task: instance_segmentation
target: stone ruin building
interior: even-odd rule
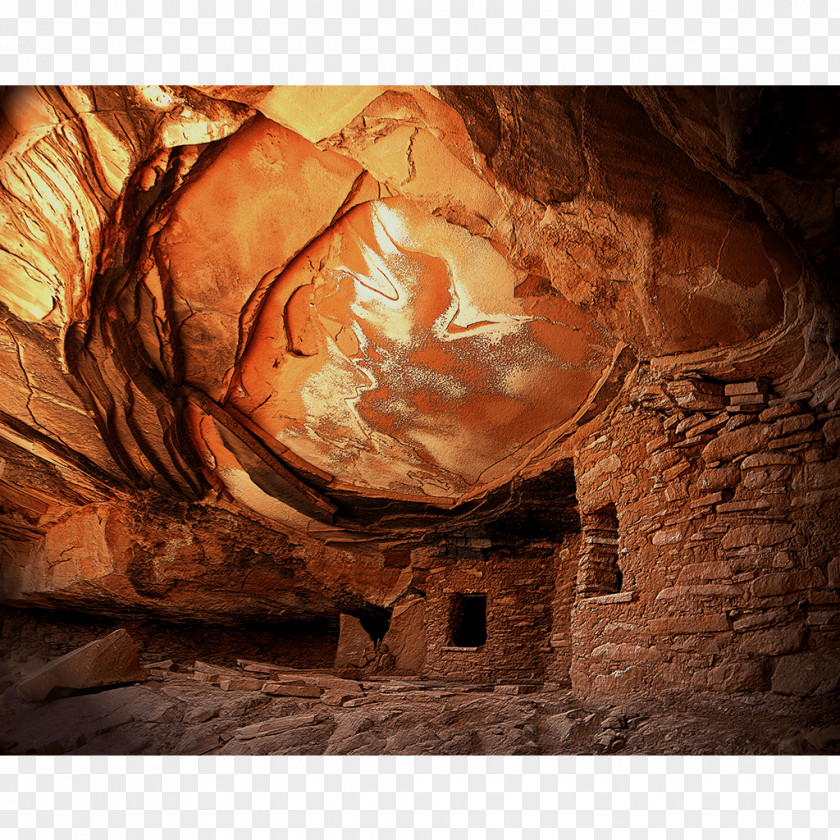
[[[388,87],[384,88],[142,87],[8,88],[0,119],[0,599],[6,607],[217,625],[325,626],[340,670],[571,689],[587,697],[675,691],[768,692],[795,697],[830,695],[840,687],[840,366],[838,362],[838,111],[835,92],[816,89]]]

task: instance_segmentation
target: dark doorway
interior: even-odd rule
[[[461,647],[478,647],[485,644],[487,635],[486,613],[487,607],[487,598],[485,594],[460,594],[454,596],[452,606],[450,628],[451,641],[454,646]]]

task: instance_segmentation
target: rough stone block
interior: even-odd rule
[[[703,491],[713,492],[736,487],[741,478],[741,473],[738,465],[728,465],[728,466],[716,468],[708,468],[698,475],[697,482],[697,486]]]
[[[741,395],[735,395],[729,398],[729,404],[736,407],[747,406],[764,406],[768,400],[764,394],[743,394]]]
[[[751,594],[756,597],[763,597],[790,594],[814,587],[819,587],[825,585],[825,577],[817,567],[810,568],[812,569],[787,572],[773,572],[759,576],[751,585]]]
[[[280,718],[271,719],[259,723],[237,729],[233,732],[233,737],[238,740],[246,740],[273,735],[303,726],[314,724],[318,717],[313,714],[307,714]]]
[[[654,546],[670,545],[682,541],[683,537],[682,531],[678,529],[664,529],[658,531],[653,535],[652,542]]]
[[[782,402],[766,409],[759,414],[759,420],[762,422],[771,422],[780,418],[794,414],[804,413],[809,410],[807,404],[802,402]]]
[[[522,695],[534,693],[537,690],[535,685],[521,684],[500,684],[493,687],[494,693],[509,695]]]
[[[712,580],[731,579],[735,573],[731,564],[724,561],[710,561],[708,562],[694,563],[684,566],[681,571],[679,577],[679,581],[687,583],[698,580]]]
[[[219,674],[200,672],[195,672],[188,675],[188,678],[198,682],[202,682],[210,684],[217,684],[221,678]]]
[[[831,446],[836,447],[840,442],[840,417],[829,418],[824,424],[822,430],[826,442]]]
[[[689,600],[699,597],[737,597],[744,594],[740,587],[728,584],[701,584],[699,585],[682,585],[667,587],[657,594],[656,600]]]
[[[733,630],[740,631],[754,629],[774,624],[788,617],[789,613],[784,610],[773,610],[771,611],[766,611],[741,617],[733,621]]]
[[[591,678],[590,684],[592,693],[606,695],[624,695],[638,690],[642,687],[646,670],[631,664],[626,667],[617,669],[607,674],[598,674]],[[575,679],[572,680],[573,688],[578,688]]]
[[[816,609],[812,606],[808,612],[806,623],[810,626],[827,626],[840,624],[840,609],[836,608],[820,609]]]
[[[673,484],[665,489],[665,497],[667,501],[672,503],[674,502],[683,500],[688,498],[688,493],[684,485],[685,484]]]
[[[715,411],[724,409],[727,403],[726,399],[722,396],[710,394],[698,394],[682,396],[676,398],[676,402],[682,408],[693,411]]]
[[[728,412],[738,412],[729,415],[728,421],[723,428],[723,432],[730,432],[754,422],[754,415],[732,407],[728,407]]]
[[[389,628],[382,640],[394,658],[394,672],[408,674],[408,673],[419,674],[425,662],[427,653],[425,608],[425,600],[417,599],[408,603],[398,605],[394,607]]]
[[[208,674],[214,676],[222,676],[237,677],[242,675],[238,670],[197,660],[194,663],[193,669],[196,674]]]
[[[796,526],[788,523],[757,523],[739,526],[730,530],[721,541],[721,548],[730,549],[753,545],[765,547],[771,547],[779,544],[791,538],[796,533]]]
[[[726,615],[719,614],[705,615],[681,616],[654,619],[649,622],[649,630],[656,635],[677,635],[710,632],[720,632],[729,630],[729,622]]]
[[[685,440],[676,442],[673,447],[678,450],[687,449],[691,449],[704,446],[713,439],[714,435],[710,433],[708,434],[698,434],[695,436],[688,436]]]
[[[780,694],[800,696],[815,696],[830,693],[840,686],[840,659],[821,652],[810,652],[785,656],[779,660],[773,673],[771,685],[772,691]]]
[[[805,629],[801,627],[777,627],[761,631],[750,633],[741,640],[738,645],[739,650],[747,654],[776,656],[782,654],[791,653],[801,648],[805,638]]]
[[[801,445],[815,442],[821,440],[821,436],[819,432],[815,431],[804,431],[786,437],[770,440],[767,446],[772,450],[796,447]]]
[[[592,486],[596,485],[606,476],[619,470],[621,466],[621,461],[618,455],[612,454],[602,459],[593,467],[584,473],[579,478],[579,483],[584,486]]]
[[[840,487],[840,459],[827,462],[822,462],[806,465],[802,474],[802,485],[809,490],[818,490],[826,488],[831,488]]]
[[[96,640],[52,661],[16,684],[18,693],[23,699],[34,702],[57,697],[65,697],[79,690],[145,680],[147,676],[140,663],[136,645],[126,630],[120,629],[101,639]]]
[[[286,696],[312,698],[320,698],[323,691],[322,687],[315,684],[307,683],[300,681],[288,681],[282,682],[268,681],[263,684],[261,692],[275,696]]]
[[[786,394],[784,397],[775,398],[770,400],[770,406],[778,405],[784,402],[792,403],[801,402],[808,404],[813,397],[813,391],[809,390],[803,390],[798,392]]]
[[[715,492],[703,496],[691,502],[691,507],[694,509],[711,506],[721,502],[724,500],[724,494],[721,492]]]
[[[724,408],[726,404],[722,388],[719,384],[702,380],[678,380],[668,384],[668,390],[680,407],[693,411],[705,411],[718,410]]]
[[[157,670],[166,671],[173,670],[174,661],[170,659],[159,661],[158,662],[143,664],[141,667],[146,670]]]
[[[236,664],[245,671],[263,674],[269,674],[273,671],[279,671],[283,670],[283,666],[273,663],[239,658]]]
[[[813,588],[808,590],[807,596],[810,603],[814,605],[831,605],[840,604],[840,591],[836,589],[820,588],[814,589]]]
[[[350,667],[364,667],[374,658],[374,642],[357,617],[342,613],[340,617],[339,632],[339,638],[335,661],[335,668]]]
[[[838,492],[836,488],[830,488],[828,489],[809,491],[801,495],[791,495],[789,504],[793,507],[800,507],[811,506],[816,507],[826,503],[838,502]]]
[[[791,435],[811,427],[815,421],[814,415],[809,414],[801,414],[785,418],[777,421],[772,424],[772,428],[777,436],[781,437]]]
[[[708,670],[705,675],[704,685],[708,690],[728,693],[759,690],[765,687],[764,666],[759,662],[739,662],[719,665]],[[700,673],[697,678],[702,680],[704,675]]]
[[[349,701],[363,697],[362,692],[352,692],[340,690],[328,690],[323,693],[320,698],[320,702],[326,705],[333,706],[342,706]]]
[[[783,493],[787,493],[788,487],[785,480],[789,478],[792,468],[786,466],[774,468],[749,470],[745,473],[742,486],[745,492],[753,492],[757,491],[764,495],[777,490]]]
[[[687,435],[688,438],[696,437],[716,430],[722,427],[728,421],[728,415],[722,413],[694,426],[688,430]]]
[[[724,392],[726,396],[736,396],[750,394],[760,394],[764,393],[766,389],[762,382],[754,381],[747,381],[745,382],[739,382],[729,383],[724,386]]]
[[[542,724],[545,730],[546,735],[553,747],[557,748],[566,743],[571,735],[575,728],[579,726],[579,722],[570,718],[565,714],[556,714],[548,717]]]
[[[622,604],[629,603],[635,600],[636,596],[636,592],[631,591],[627,592],[622,592],[588,596],[584,598],[579,602],[579,606],[584,607],[594,607],[613,604]]]
[[[717,513],[731,513],[766,510],[772,507],[770,502],[764,499],[756,499],[752,500],[743,500],[728,502],[722,502],[716,506]]]
[[[220,689],[224,691],[258,691],[262,689],[265,681],[259,678],[243,676],[238,677],[220,677],[218,684]]]
[[[800,460],[796,455],[782,452],[760,452],[748,456],[743,460],[740,466],[742,470],[758,468],[762,468],[770,466],[788,466],[797,464]]]
[[[666,449],[654,454],[642,463],[642,468],[652,473],[659,473],[675,464],[681,460],[681,455],[672,449]]]
[[[646,445],[646,453],[651,454],[660,450],[669,444],[669,437],[666,435],[660,435],[650,440]]]
[[[718,460],[729,461],[739,456],[756,452],[764,448],[772,438],[773,432],[769,426],[757,424],[751,424],[728,432],[724,431],[706,445],[701,453],[702,458],[708,463]]]
[[[678,423],[674,430],[677,435],[684,434],[694,427],[706,422],[706,418],[704,414],[693,414],[695,415],[690,415]]]

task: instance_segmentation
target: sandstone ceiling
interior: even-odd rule
[[[344,548],[420,535],[430,528],[463,529],[496,517],[545,480],[554,481],[558,508],[572,508],[574,488],[566,466],[579,431],[610,411],[640,365],[676,373],[818,379],[826,364],[824,336],[833,332],[831,276],[837,261],[833,163],[838,153],[826,110],[808,96],[756,90],[575,88],[299,88],[138,86],[6,89],[0,117],[0,390],[2,534],[33,539],[68,511],[119,500],[157,505],[156,515],[178,517],[189,504]],[[818,150],[770,130],[792,112],[816,126]]]

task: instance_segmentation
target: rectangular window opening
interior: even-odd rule
[[[487,596],[483,594],[458,594],[453,597],[450,615],[450,637],[452,646],[470,648],[479,647],[485,644],[487,636]]]
[[[580,566],[578,577],[578,592],[581,597],[591,597],[621,593],[624,587],[624,574],[618,563],[619,552],[618,521],[615,505],[609,504],[600,509],[583,517],[582,526],[583,535]]]

